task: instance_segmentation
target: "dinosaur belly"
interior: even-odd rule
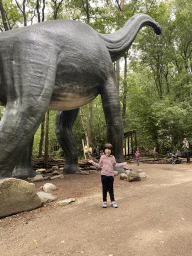
[[[75,109],[87,104],[91,102],[97,95],[93,94],[89,94],[89,96],[87,93],[83,95],[81,92],[81,94],[69,92],[61,92],[59,93],[54,93],[50,102],[48,109],[51,110],[56,110],[65,111]]]

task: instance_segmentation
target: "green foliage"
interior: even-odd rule
[[[51,156],[53,149],[53,147],[56,143],[57,146],[58,142],[55,133],[55,117],[56,111],[49,111],[49,148],[50,156]],[[39,127],[36,133],[35,132],[33,147],[33,157],[38,157],[39,153],[39,144],[41,136],[41,126],[39,126]],[[45,145],[43,145],[43,153],[45,149]],[[45,119],[46,121],[46,117],[45,115]]]
[[[6,13],[6,16],[9,30],[10,29],[16,28],[18,27],[18,23],[22,21],[22,16],[16,5],[14,4],[12,0],[2,0],[3,7]],[[3,27],[2,19],[0,19],[0,26],[2,30],[4,30]]]
[[[1,106],[0,107],[0,121],[2,117],[3,116],[5,107]]]
[[[106,143],[107,139],[106,128],[106,124],[102,106],[101,99],[100,95],[92,101],[92,137],[93,149],[98,145],[101,147]],[[82,139],[86,140],[81,120],[80,113],[79,113],[73,127],[73,132],[76,139],[76,142],[79,155],[83,155],[82,143]],[[86,105],[82,107],[82,111],[86,130],[88,129],[87,124],[88,126],[88,105]]]

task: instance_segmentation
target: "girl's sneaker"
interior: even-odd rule
[[[117,208],[119,207],[117,205],[116,202],[112,202],[111,205],[112,207]]]
[[[103,202],[103,206],[101,207],[106,208],[107,208],[107,202]]]

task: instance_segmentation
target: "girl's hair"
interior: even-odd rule
[[[111,145],[113,144],[107,143],[104,145],[104,149],[107,149],[105,148],[112,150],[113,146]]]

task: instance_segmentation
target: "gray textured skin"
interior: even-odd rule
[[[10,177],[14,168],[13,176],[20,178],[24,178],[35,175],[30,166],[31,148],[33,137],[44,116],[46,109],[59,110],[56,117],[56,132],[58,139],[64,150],[66,162],[65,169],[70,173],[74,173],[78,170],[76,146],[72,131],[72,127],[78,112],[79,107],[89,103],[99,94],[101,94],[104,111],[107,125],[108,141],[114,145],[114,154],[118,162],[122,162],[123,132],[123,128],[119,98],[115,85],[113,65],[112,62],[122,56],[124,52],[128,50],[141,27],[148,25],[154,28],[156,33],[160,34],[161,30],[158,24],[151,18],[144,14],[138,14],[128,20],[124,27],[116,32],[107,35],[99,34],[89,26],[80,22],[64,20],[49,21],[5,32],[0,34],[0,100],[1,104],[6,106],[4,115],[0,123],[0,177]]]

